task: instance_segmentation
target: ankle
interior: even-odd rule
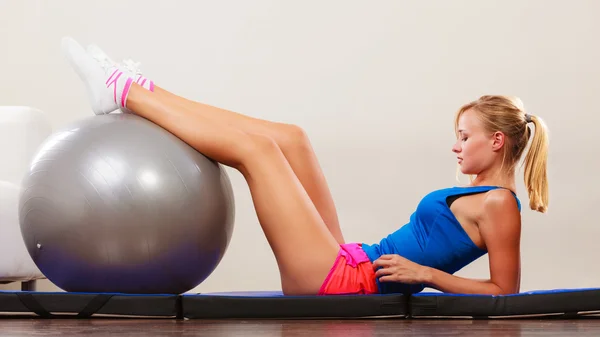
[[[123,94],[123,108],[133,111],[143,99],[143,95],[148,93],[148,90],[144,88],[133,80],[129,86]]]

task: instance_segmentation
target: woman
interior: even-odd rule
[[[537,117],[527,115],[515,101],[503,96],[485,96],[462,107],[456,115],[456,131],[458,139],[453,148],[462,172],[476,177],[469,186],[444,189],[432,192],[423,198],[409,222],[377,244],[345,243],[332,197],[306,134],[297,126],[261,120],[185,99],[156,86],[154,82],[112,61],[97,47],[85,49],[71,38],[63,38],[63,52],[86,86],[94,114],[106,114],[121,109],[148,119],[172,133],[209,158],[238,170],[248,183],[258,219],[275,256],[280,273],[283,293],[290,295],[365,294],[398,292],[415,293],[427,286],[452,293],[507,294],[519,292],[520,279],[520,204],[515,193],[515,168],[530,138],[529,122],[535,124],[535,134],[525,161],[525,183],[529,193],[531,209],[546,212],[548,200],[546,169],[547,138],[544,123]],[[457,277],[453,273],[485,253],[489,254],[491,276],[489,280],[476,280]]]

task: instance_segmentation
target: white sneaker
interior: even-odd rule
[[[106,114],[110,113],[124,106],[125,102],[124,92],[128,91],[133,80],[129,77],[127,73],[118,67],[107,62],[101,63],[87,53],[86,50],[71,37],[63,37],[61,46],[63,53],[76,73],[84,83],[88,94],[93,112],[97,115]]]
[[[131,59],[125,59],[120,63],[116,62],[112,59],[98,46],[94,44],[90,44],[86,49],[87,53],[91,56],[104,68],[111,68],[116,67],[122,69],[128,77],[132,78],[136,83],[140,84],[142,79],[142,73],[140,67],[140,63],[136,62]],[[134,112],[124,107],[119,110],[124,113],[132,113]],[[151,81],[148,81],[148,85],[145,81],[143,86],[147,88]]]
[[[94,44],[90,44],[87,48],[87,53],[89,54],[98,62],[104,67],[117,67],[124,70],[128,76],[137,80],[138,77],[143,74],[140,67],[140,63],[136,62],[131,59],[125,59],[120,63],[116,62],[109,57],[100,47]]]

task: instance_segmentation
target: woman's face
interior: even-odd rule
[[[484,129],[482,124],[473,110],[468,110],[463,113],[459,119],[458,128],[458,138],[451,150],[457,154],[458,161],[462,174],[473,175],[477,175],[491,166],[494,162],[497,156],[499,147],[499,141],[503,141],[502,135],[497,133],[491,134]]]

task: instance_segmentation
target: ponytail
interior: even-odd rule
[[[543,213],[547,212],[549,195],[548,188],[547,166],[548,148],[548,132],[543,120],[536,116],[529,117],[535,128],[533,138],[528,152],[525,158],[524,169],[524,181],[530,200],[529,204],[531,209]],[[531,132],[528,126],[528,132]]]

